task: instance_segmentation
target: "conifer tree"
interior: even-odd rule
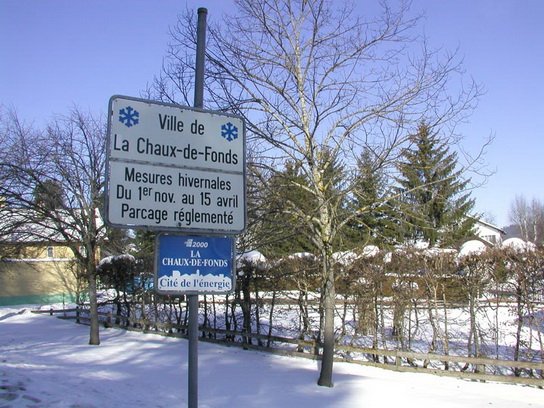
[[[318,234],[312,230],[310,219],[322,210],[312,194],[309,184],[309,177],[305,173],[298,162],[288,161],[282,171],[275,172],[266,182],[267,186],[260,213],[260,242],[265,244],[263,248],[265,255],[287,255],[297,252],[309,252],[316,253],[317,247],[313,237]],[[337,201],[345,198],[339,193],[339,184],[343,182],[344,170],[342,166],[333,156],[330,151],[325,149],[317,158],[322,162],[324,185],[323,193],[329,201]],[[334,250],[345,249],[341,246],[345,238],[340,235],[333,242]],[[343,205],[336,206],[341,210]]]
[[[63,208],[64,204],[64,192],[61,183],[51,179],[45,179],[44,181],[38,184],[34,189],[34,204],[39,208],[46,212],[49,211],[53,211],[60,208]]]
[[[423,122],[418,128],[418,132],[411,136],[411,147],[404,150],[402,158],[397,167],[400,175],[397,179],[400,195],[399,206],[402,221],[400,234],[403,239],[414,242],[420,240],[428,242],[430,246],[447,246],[454,245],[463,239],[471,236],[474,219],[469,216],[474,206],[474,201],[466,191],[470,179],[463,179],[461,170],[457,169],[457,153],[450,151],[445,140],[438,137],[438,133],[433,131],[432,127]]]
[[[372,244],[381,247],[394,243],[395,237],[395,219],[391,202],[387,197],[390,193],[387,177],[379,162],[373,155],[370,149],[365,149],[358,160],[357,171],[357,179],[353,193],[353,197],[348,205],[349,211],[359,211],[360,215],[348,224],[348,236],[355,245],[365,245]]]
[[[267,185],[258,216],[260,220],[257,230],[257,241],[262,245],[261,250],[266,256],[283,256],[298,252],[312,252],[312,246],[306,224],[301,221],[300,213],[312,214],[312,198],[306,190],[307,181],[297,165],[292,162],[287,162],[283,171],[275,173],[266,180]]]

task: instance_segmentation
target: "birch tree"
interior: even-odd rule
[[[521,235],[522,239],[532,242],[538,245],[542,245],[544,242],[544,205],[540,200],[533,198],[529,203],[523,195],[517,195],[509,207],[509,218],[510,222],[518,227]]]
[[[350,220],[370,210],[367,206],[348,213],[340,211],[354,188],[356,164],[363,148],[370,148],[383,167],[391,166],[410,133],[422,119],[437,125],[452,125],[472,108],[479,88],[470,81],[451,94],[450,80],[461,73],[460,62],[455,55],[432,52],[416,30],[419,19],[411,17],[407,4],[397,1],[395,9],[383,1],[377,14],[360,17],[350,3],[325,0],[236,0],[232,16],[221,16],[221,25],[210,24],[206,57],[206,107],[243,114],[246,119],[249,143],[255,151],[255,164],[272,172],[288,160],[298,164],[307,184],[293,186],[307,191],[312,197],[313,208],[307,210],[286,205],[286,210],[306,225],[321,262],[323,319],[322,334],[323,354],[318,385],[332,386],[334,346],[335,278],[331,262],[334,240]],[[167,101],[187,104],[192,94],[195,40],[195,12],[181,16],[177,26],[172,29],[172,43],[164,62],[164,69],[149,91],[151,96]],[[327,174],[335,163],[343,169],[341,185],[331,190]]]

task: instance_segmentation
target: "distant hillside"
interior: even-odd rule
[[[513,224],[502,228],[505,232],[506,234],[504,238],[502,239],[515,238],[521,238],[521,231],[518,225]]]

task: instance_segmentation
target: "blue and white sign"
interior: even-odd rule
[[[156,247],[155,288],[159,294],[181,294],[210,293],[214,294],[231,292],[234,287],[234,237],[220,236],[207,237],[192,235],[177,235],[161,234],[157,236]]]

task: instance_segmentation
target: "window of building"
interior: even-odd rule
[[[483,236],[482,238],[494,244],[498,243],[497,242],[497,237],[494,235],[486,235],[488,236]]]

